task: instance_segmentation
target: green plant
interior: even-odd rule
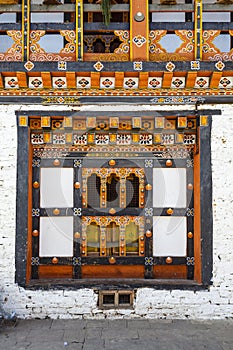
[[[102,12],[104,20],[105,25],[108,26],[110,22],[111,16],[111,12],[110,8],[111,6],[111,0],[102,0],[101,3]]]

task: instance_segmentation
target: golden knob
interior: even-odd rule
[[[167,257],[166,259],[166,263],[169,264],[171,264],[173,260],[172,259],[171,257]]]
[[[38,181],[34,181],[36,182],[33,182],[33,186],[35,189],[39,188],[40,185]]]
[[[60,165],[60,161],[57,159],[55,159],[53,163],[54,166],[59,166]]]
[[[80,233],[79,232],[75,232],[74,234],[74,238],[77,239],[81,238],[80,237]]]
[[[171,167],[173,163],[172,160],[167,160],[166,162],[166,166],[169,167]]]
[[[167,213],[168,215],[172,215],[173,214],[173,210],[174,209],[171,208],[167,209]]]
[[[116,260],[113,256],[109,258],[109,263],[111,264],[115,264],[116,262]]]
[[[188,232],[188,238],[191,238],[189,239],[193,238],[193,232]]]
[[[32,234],[35,238],[36,237],[39,235],[39,231],[37,230],[33,230]]]
[[[151,184],[147,184],[145,188],[146,188],[146,190],[150,191],[152,189],[152,185]]]
[[[53,265],[54,264],[57,264],[58,262],[58,258],[54,257],[52,260]]]
[[[146,237],[150,238],[151,236],[152,238],[152,232],[149,230],[147,230],[146,233]]]
[[[115,160],[111,159],[109,162],[110,167],[111,166],[115,166],[116,162]]]
[[[74,184],[74,188],[77,189],[81,188],[80,187],[80,182],[75,182]]]
[[[53,214],[55,215],[59,215],[60,214],[60,210],[56,208],[56,209],[53,210]]]

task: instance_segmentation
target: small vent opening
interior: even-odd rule
[[[114,308],[131,308],[133,305],[134,296],[134,292],[132,291],[100,291],[99,294],[99,299],[98,303],[99,307],[103,309]]]
[[[126,305],[130,306],[131,304],[131,294],[119,294],[119,305],[125,304]]]
[[[103,297],[103,306],[108,305],[108,306],[111,305],[115,305],[115,294],[104,294]]]

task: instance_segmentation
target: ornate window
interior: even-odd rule
[[[211,256],[200,257],[209,241],[211,232],[211,203],[203,205],[204,198],[200,189],[211,196],[210,178],[209,127],[207,117],[197,116],[189,112],[182,115],[149,112],[147,116],[139,115],[99,116],[81,114],[71,116],[68,112],[49,116],[42,112],[26,115],[18,114],[19,128],[17,234],[17,281],[24,285],[53,279],[53,284],[58,279],[68,280],[77,286],[83,281],[94,283],[100,279],[106,281],[113,279],[122,280],[127,279],[133,284],[138,280],[144,280],[145,285],[174,280],[190,284],[208,284],[211,273],[205,263],[205,258],[211,260]],[[24,269],[18,262],[24,258],[25,264]],[[202,179],[199,172],[206,172],[206,176]],[[27,143],[28,131],[31,139]],[[207,213],[204,222],[203,212]],[[26,151],[29,158],[24,157]]]

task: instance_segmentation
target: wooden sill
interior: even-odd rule
[[[135,289],[139,288],[150,287],[156,289],[160,289],[170,290],[174,289],[189,290],[200,290],[207,289],[210,287],[207,285],[198,284],[196,281],[183,279],[174,279],[176,280],[168,279],[110,279],[93,279],[90,278],[86,279],[49,279],[31,280],[24,288],[29,289],[35,290],[39,289],[52,290],[50,289],[71,290],[85,288],[90,288],[96,290],[101,290],[103,289],[108,290]]]

